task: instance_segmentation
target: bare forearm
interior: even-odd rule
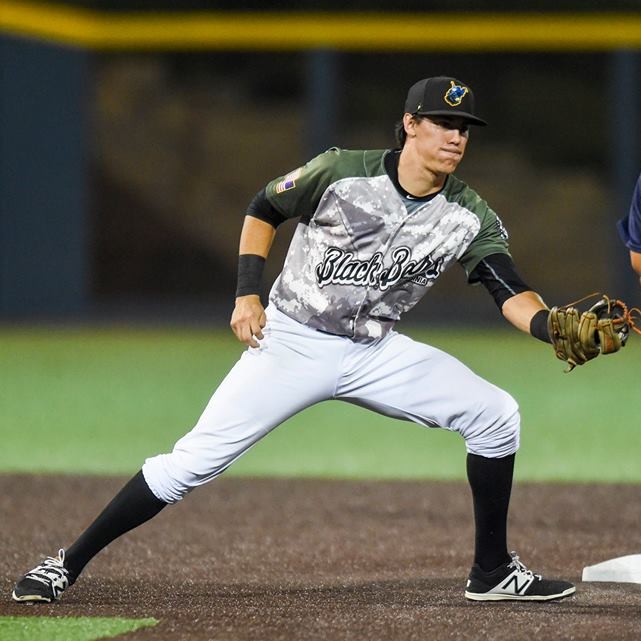
[[[267,258],[272,245],[276,230],[272,225],[251,216],[246,216],[241,233],[239,247],[239,254],[252,254]]]
[[[634,270],[639,277],[639,282],[641,286],[641,253],[630,251],[630,257],[631,265]]]
[[[265,261],[269,253],[275,233],[274,227],[260,219],[247,215],[245,219],[239,244],[238,271],[236,298],[250,295],[259,296],[261,289],[261,284]]]
[[[510,298],[503,304],[502,309],[503,316],[512,324],[517,328],[523,332],[530,333],[530,324],[533,317],[539,311],[548,309],[538,293],[532,291],[525,291]]]
[[[239,260],[236,302],[230,323],[232,330],[239,340],[249,346],[256,348],[263,337],[262,330],[266,323],[265,312],[259,296],[261,279],[264,262],[270,251],[275,234],[275,228],[267,223],[251,216],[246,216],[241,233],[239,248]]]

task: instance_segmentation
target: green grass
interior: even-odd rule
[[[227,330],[35,329],[4,329],[0,329],[0,406],[2,414],[3,446],[0,450],[0,471],[129,474],[138,469],[146,457],[170,449],[177,438],[193,426],[211,393],[243,350]],[[520,403],[523,420],[522,445],[517,461],[518,480],[618,481],[641,482],[641,427],[636,411],[639,405],[638,366],[641,355],[641,341],[635,334],[621,353],[601,358],[566,375],[550,347],[508,328],[490,331],[415,331],[407,333],[451,352],[483,376],[511,392]],[[326,476],[352,478],[464,478],[464,443],[458,436],[441,430],[428,430],[410,423],[391,420],[342,402],[328,402],[309,408],[274,431],[233,466],[228,475]]]
[[[49,641],[93,641],[112,637],[142,628],[152,626],[159,622],[155,619],[132,619],[97,617],[0,617],[0,641],[31,641],[42,639]]]

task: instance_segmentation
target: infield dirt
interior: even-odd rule
[[[510,521],[509,542],[533,571],[577,582],[577,595],[559,602],[478,604],[466,601],[463,595],[473,544],[471,497],[466,483],[284,480],[222,478],[201,488],[148,523],[116,541],[93,560],[76,584],[56,604],[28,606],[13,603],[9,597],[15,579],[44,557],[71,543],[127,479],[113,478],[0,475],[3,565],[0,615],[156,617],[160,624],[115,638],[131,641],[435,641],[454,639],[525,641],[635,641],[641,638],[641,584],[581,583],[582,567],[615,557],[641,552],[641,486],[514,484]]]

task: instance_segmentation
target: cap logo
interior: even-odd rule
[[[460,105],[463,99],[468,92],[468,88],[461,85],[457,85],[454,81],[450,81],[451,86],[448,89],[444,96],[445,102],[452,107]]]

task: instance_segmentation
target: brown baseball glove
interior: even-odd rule
[[[554,307],[550,310],[548,318],[548,331],[557,357],[569,364],[565,372],[570,372],[578,365],[582,365],[600,354],[610,354],[618,351],[625,345],[631,329],[641,335],[641,329],[636,325],[641,316],[641,311],[637,308],[629,308],[623,301],[601,294],[593,294],[585,298],[561,307]],[[586,311],[580,312],[574,305],[598,295],[600,299]]]

